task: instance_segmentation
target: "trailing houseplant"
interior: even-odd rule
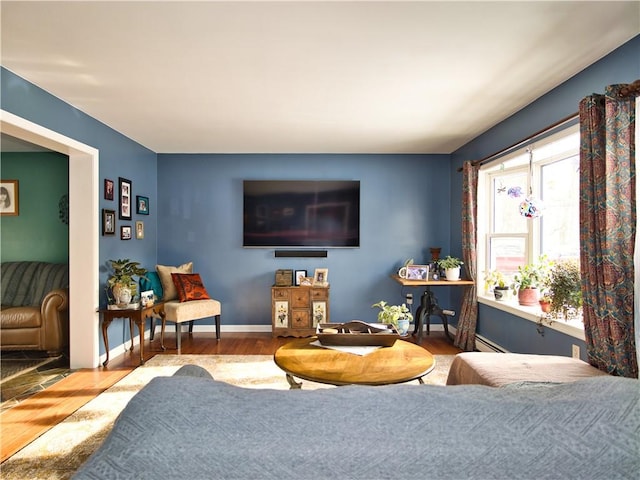
[[[575,317],[582,306],[582,300],[580,266],[578,260],[568,259],[556,261],[551,270],[551,277],[549,283],[549,287],[551,294],[551,308],[550,312],[553,316],[567,319]]]
[[[111,292],[112,296],[108,296],[110,303],[121,304],[128,304],[137,293],[137,284],[134,280],[135,276],[141,277],[147,273],[147,269],[140,267],[140,262],[135,262],[128,259],[110,260],[112,272],[111,276],[107,279],[107,285]]]
[[[400,334],[403,335],[407,333],[409,324],[413,319],[413,316],[409,308],[404,303],[400,305],[389,305],[384,301],[380,301],[372,305],[372,308],[379,308],[381,312],[378,312],[378,323],[391,324],[395,326]]]

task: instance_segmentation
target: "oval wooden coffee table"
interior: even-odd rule
[[[310,381],[338,386],[355,384],[360,385],[382,385],[408,382],[417,379],[421,384],[423,377],[435,368],[435,359],[431,353],[419,346],[403,340],[397,340],[392,347],[383,347],[365,355],[359,355],[313,345],[310,344],[316,341],[317,337],[292,340],[278,349],[274,355],[274,361],[286,374],[287,380],[292,389],[301,387],[301,383],[295,381],[293,377]]]

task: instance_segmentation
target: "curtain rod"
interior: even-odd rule
[[[528,142],[532,141],[537,137],[557,127],[574,119],[578,116],[578,111],[562,119],[511,145],[479,160],[472,161],[471,164],[474,166],[480,165],[502,154]],[[463,168],[458,168],[457,171],[462,172]]]

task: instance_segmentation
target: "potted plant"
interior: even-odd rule
[[[404,303],[401,305],[389,305],[384,301],[380,301],[372,305],[372,309],[376,307],[380,309],[378,316],[378,322],[381,323],[394,325],[397,329],[400,335],[406,335],[408,331],[410,322],[414,319],[408,307]]]
[[[507,300],[510,287],[507,282],[506,276],[501,272],[497,270],[492,270],[485,275],[485,291],[493,291],[495,299],[499,301],[503,300]]]
[[[112,296],[107,295],[110,303],[121,306],[128,305],[137,293],[137,284],[134,280],[133,276],[144,276],[148,271],[141,267],[139,262],[135,262],[128,259],[119,259],[117,260],[110,260],[111,267],[113,271],[112,275],[107,279],[107,284]]]
[[[551,262],[544,255],[539,257],[538,262],[524,265],[518,267],[518,271],[514,276],[514,282],[511,289],[518,295],[519,304],[526,306],[533,306],[538,304],[539,298],[539,288],[548,284],[550,275]]]
[[[544,313],[548,313],[551,311],[552,297],[550,293],[546,292],[542,292],[539,301],[540,307],[541,305],[541,309]]]
[[[582,300],[580,266],[578,260],[566,259],[556,261],[551,270],[551,277],[549,283],[549,287],[552,293],[551,307],[550,311],[554,316],[568,319],[574,317],[579,311],[582,306]]]
[[[445,271],[445,276],[447,280],[452,281],[456,281],[460,279],[460,269],[463,263],[459,258],[448,256],[437,261],[438,266]]]

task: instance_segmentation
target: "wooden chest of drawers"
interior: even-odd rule
[[[308,286],[284,287],[272,286],[272,336],[287,336],[302,337],[314,335],[317,324],[329,322],[329,288]]]

